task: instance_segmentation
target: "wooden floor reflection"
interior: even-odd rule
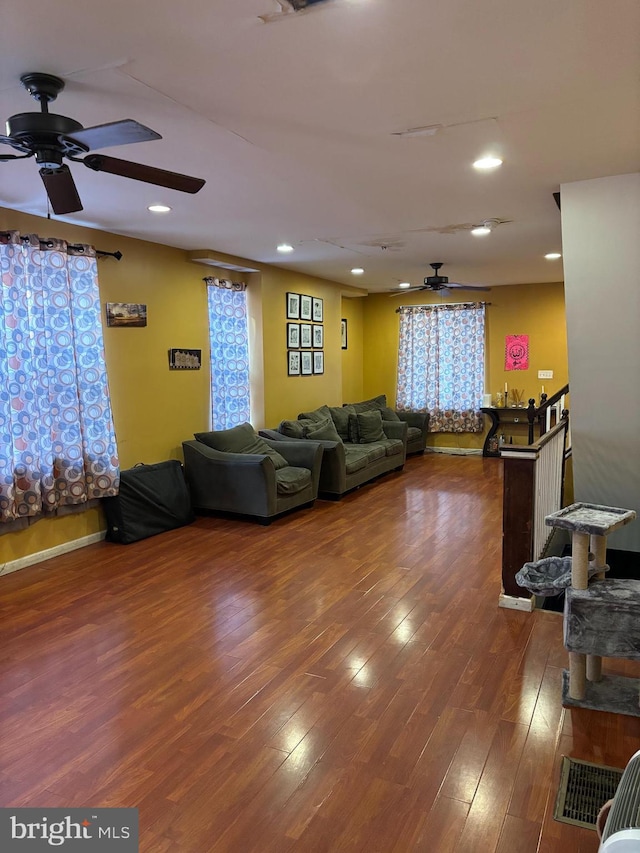
[[[240,520],[201,518],[193,525],[127,547],[100,543],[1,578],[0,806],[127,806],[139,808],[142,852],[191,853],[269,851],[357,851],[449,853],[596,853],[596,834],[552,820],[562,754],[622,767],[640,743],[640,719],[561,708],[560,677],[566,663],[560,614],[541,612],[530,614],[499,609],[502,489],[500,460],[430,455],[408,460],[404,473],[389,475],[336,503],[320,501],[267,527]],[[609,671],[632,672],[632,664],[606,662]]]

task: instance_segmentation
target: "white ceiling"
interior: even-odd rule
[[[544,253],[561,249],[560,216],[552,195],[562,183],[638,171],[640,167],[640,4],[635,0],[446,0],[332,0],[299,13],[281,14],[279,0],[55,0],[33,0],[4,14],[0,60],[0,117],[40,109],[18,82],[22,73],[42,70],[65,78],[67,87],[50,109],[88,126],[131,117],[161,133],[163,140],[114,149],[114,156],[205,178],[206,185],[195,197],[71,165],[85,210],[62,220],[189,249],[206,248],[289,268],[374,291],[385,291],[404,279],[420,285],[431,261],[443,261],[451,281],[494,285],[562,280],[562,263],[545,261]],[[33,159],[0,164],[0,205],[40,215],[47,214],[46,196]],[[493,173],[477,173],[470,163],[486,152],[498,152],[505,164]],[[468,227],[490,218],[512,220],[484,238],[471,237]],[[444,126],[435,136],[397,137],[399,130],[436,124]],[[146,205],[161,201],[173,206],[170,215],[150,215]],[[296,250],[284,258],[274,247],[285,240]],[[355,280],[351,267],[364,266],[366,274]]]

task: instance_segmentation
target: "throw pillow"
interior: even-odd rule
[[[386,407],[386,395],[383,394],[371,399],[351,404],[344,404],[352,406],[356,413],[378,409]]]
[[[314,421],[320,421],[330,417],[330,413],[328,407],[324,405],[313,411],[306,413],[301,413],[297,416],[299,420],[306,419]]]
[[[231,453],[268,455],[272,460],[276,470],[289,466],[287,460],[267,443],[264,439],[256,434],[251,424],[245,423],[230,429],[198,433],[194,434],[195,439],[218,451]]]
[[[350,413],[348,417],[348,440],[350,443],[357,444],[359,443],[359,437],[358,422],[356,413]]]
[[[386,406],[381,408],[382,418],[387,421],[395,421],[397,422],[401,420],[398,416],[394,410]]]
[[[348,427],[349,413],[355,413],[355,410],[349,404],[342,407],[329,407],[330,416],[334,424],[340,438],[344,441],[348,441],[349,439]]]
[[[323,421],[314,423],[309,427],[305,428],[305,438],[313,440],[324,440],[340,442],[342,441],[331,418],[328,418]]]
[[[383,430],[382,421],[382,413],[378,410],[372,410],[356,414],[359,437],[359,443],[370,443],[385,440],[386,436]]]
[[[293,421],[291,420],[283,420],[278,427],[278,431],[282,434],[290,438],[300,439],[304,438],[304,428],[305,422],[300,420]],[[310,420],[309,423],[313,423]]]

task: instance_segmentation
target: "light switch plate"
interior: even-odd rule
[[[538,373],[538,379],[553,379],[553,374],[554,374],[553,370],[539,370]]]

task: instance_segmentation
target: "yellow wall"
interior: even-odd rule
[[[365,299],[342,297],[342,318],[347,319],[347,349],[342,351],[342,402],[355,402],[364,399],[363,380],[363,327],[364,305]]]
[[[504,383],[525,391],[525,401],[532,396],[538,401],[542,383],[549,395],[568,382],[568,366],[563,283],[529,284],[495,287],[487,295],[487,301],[491,303],[487,308],[487,373],[486,392],[494,394],[504,388]],[[423,292],[415,292],[391,299],[387,294],[370,295],[364,301],[364,397],[385,393],[389,401],[395,401],[399,323],[399,315],[395,312],[399,305],[462,301],[454,296],[443,298]],[[529,334],[529,370],[505,372],[504,367],[505,338],[506,334]],[[429,445],[456,447],[481,447],[485,436],[470,434],[434,434],[429,437]],[[537,370],[550,369],[554,371],[554,380],[537,380]]]
[[[249,282],[250,346],[252,350],[252,420],[256,428],[275,426],[284,418],[295,418],[299,412],[327,403],[339,405],[342,401],[342,351],[340,347],[341,292],[347,288],[316,278],[216,253],[218,260],[256,268],[258,273],[238,273],[192,262],[183,250],[0,209],[0,230],[15,230],[91,244],[104,251],[122,251],[122,261],[106,257],[98,262],[101,304],[112,302],[147,303],[148,326],[140,328],[108,327],[104,324],[105,352],[121,468],[128,468],[139,462],[151,463],[171,458],[182,459],[182,441],[209,427],[209,353],[206,287],[202,279],[209,275]],[[291,377],[287,376],[285,295],[288,290],[323,298],[325,371],[322,375]],[[11,561],[105,529],[99,509],[70,517],[41,520],[26,530],[0,536],[0,563]],[[201,348],[204,368],[198,371],[169,371],[168,350],[173,347]]]
[[[182,457],[181,442],[209,426],[208,327],[204,278],[207,274],[249,281],[250,345],[252,349],[252,420],[256,428],[276,426],[281,420],[325,404],[336,405],[385,393],[392,405],[395,395],[399,300],[383,295],[344,299],[345,291],[358,295],[361,291],[291,271],[216,254],[218,261],[253,267],[257,273],[236,273],[192,262],[182,250],[0,209],[0,230],[11,229],[93,244],[99,249],[124,253],[120,263],[108,257],[99,261],[101,302],[147,303],[149,324],[143,328],[104,328],[106,358],[121,467]],[[518,384],[529,396],[540,393],[537,369],[554,369],[555,377],[546,389],[552,391],[568,381],[563,292],[561,283],[493,288],[488,311],[488,390],[496,392],[506,381],[515,385],[515,374],[504,374],[504,335],[510,333],[530,334],[531,368],[518,374]],[[287,376],[286,291],[323,298],[325,374],[293,377]],[[43,520],[22,531],[0,536],[0,564],[92,534],[105,527],[99,509],[69,517]],[[202,371],[169,371],[168,350],[172,347],[200,348],[204,354]],[[480,436],[432,436],[429,443],[480,446]],[[340,319],[348,319],[348,350],[341,350]],[[420,293],[401,297],[404,304],[429,301]]]

